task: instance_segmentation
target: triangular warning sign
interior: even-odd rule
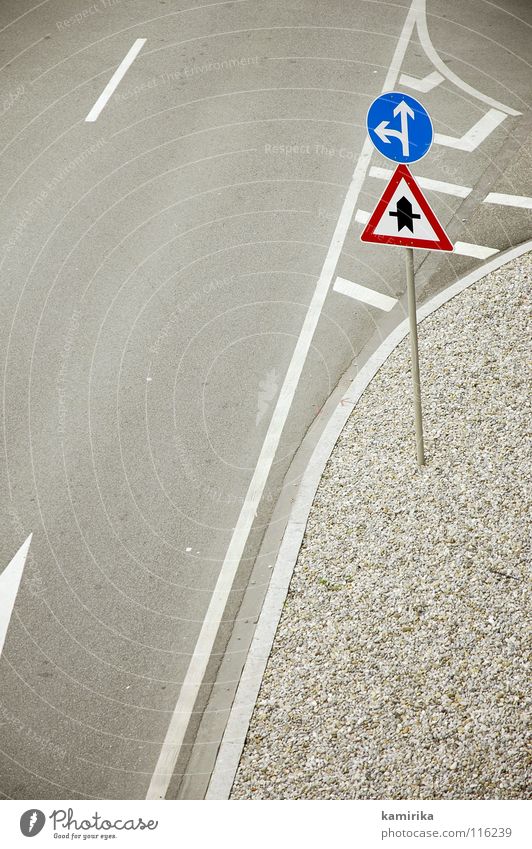
[[[403,246],[430,250],[453,251],[453,246],[407,166],[401,163],[396,169],[369,220],[360,238],[365,242]]]

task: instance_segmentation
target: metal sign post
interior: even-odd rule
[[[418,466],[425,465],[422,415],[421,392],[418,349],[417,318],[415,287],[413,248],[406,247],[406,269],[410,334],[411,356],[414,399],[415,427],[417,459]]]

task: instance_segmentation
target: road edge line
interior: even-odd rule
[[[366,136],[356,163],[322,267],[280,391],[255,469],[217,579],[209,605],[186,672],[179,693],[146,794],[148,800],[165,798],[183,745],[188,727],[236,575],[267,481],[300,378],[326,298],[332,286],[335,272],[373,153],[372,141]],[[417,8],[421,0],[411,0],[381,91],[384,93],[395,85],[415,26]]]
[[[284,533],[272,575],[232,706],[205,798],[209,800],[225,800],[229,799],[251,720],[275,637],[312,506],[323,473],[336,443],[352,412],[366,389],[390,355],[409,333],[407,317],[393,330],[371,355],[361,368],[352,382],[347,393],[334,410],[314,449],[301,479]],[[496,256],[459,279],[418,308],[418,325],[454,297],[494,271],[532,249],[532,239]]]

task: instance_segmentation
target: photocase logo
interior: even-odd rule
[[[27,837],[32,837],[38,834],[42,829],[46,821],[45,813],[37,809],[30,809],[23,814],[20,819],[20,828],[23,835]]]

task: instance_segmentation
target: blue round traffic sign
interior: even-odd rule
[[[372,142],[379,152],[387,158],[399,163],[412,163],[425,156],[431,146],[434,134],[431,119],[422,104],[414,98],[401,92],[390,92],[380,95],[370,106],[367,116],[367,129]]]

